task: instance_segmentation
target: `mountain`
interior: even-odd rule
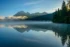
[[[26,19],[26,20],[35,21],[49,21],[53,19],[53,13],[51,14],[49,14],[38,16]]]
[[[28,18],[24,20],[36,21],[43,21],[52,20],[53,16],[53,14],[48,14],[45,12],[40,13],[38,12],[30,14],[29,12],[20,11],[13,16],[27,16]]]
[[[29,12],[25,13],[24,11],[20,11],[18,12],[13,16],[29,16],[31,14]]]
[[[29,12],[20,11],[18,12],[13,16],[26,16],[31,17],[35,16],[46,15],[47,13],[46,12],[40,13],[38,12],[30,14]]]
[[[35,12],[37,13],[33,13],[30,15],[35,16],[46,15],[48,13],[44,12],[41,13],[37,12]]]

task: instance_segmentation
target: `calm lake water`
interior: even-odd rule
[[[0,47],[70,47],[70,24],[61,24],[49,22],[0,22]]]

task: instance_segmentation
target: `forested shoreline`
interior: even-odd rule
[[[67,7],[65,1],[63,1],[62,8],[57,10],[54,14],[53,18],[53,22],[60,23],[70,23],[70,11]]]

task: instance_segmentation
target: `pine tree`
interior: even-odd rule
[[[67,9],[65,1],[63,1],[62,8],[62,14],[63,16],[67,16]]]
[[[70,23],[70,11],[67,11],[67,9],[65,1],[63,1],[62,5],[62,9],[61,10],[57,9],[59,10],[55,12],[53,20],[54,22],[63,23]]]

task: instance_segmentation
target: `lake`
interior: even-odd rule
[[[0,47],[70,47],[70,24],[63,24],[48,22],[43,22],[45,21],[41,22],[42,21],[38,22],[34,21],[36,22],[24,22],[20,21],[22,22],[0,22]]]

